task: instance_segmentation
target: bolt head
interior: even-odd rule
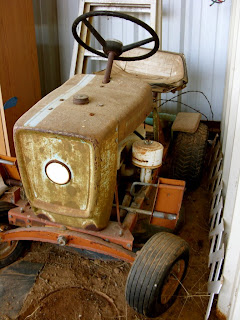
[[[151,145],[153,142],[154,141],[148,140],[144,140],[144,143],[147,145]]]
[[[73,96],[73,103],[76,105],[81,105],[88,104],[89,102],[89,96],[84,94],[77,94]]]
[[[60,236],[62,235],[58,236],[57,241],[57,243],[61,246],[65,246],[67,243],[67,238],[64,236]]]

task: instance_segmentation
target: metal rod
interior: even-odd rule
[[[153,98],[153,126],[154,140],[158,142],[159,142],[159,117],[157,108],[157,104],[156,100],[157,96],[157,92],[152,92]]]
[[[135,186],[138,185],[145,186],[158,187],[158,184],[154,184],[142,182],[133,182],[132,186],[131,187],[130,192],[131,196],[136,196],[135,190]]]
[[[119,204],[118,191],[118,186],[116,182],[115,195],[116,204],[117,214],[117,218],[119,226],[122,228],[122,226],[120,218]]]
[[[157,198],[158,192],[159,191],[158,188],[159,190],[160,179],[158,179],[157,189],[156,190],[153,204],[151,213],[150,222],[151,224],[152,220],[154,211]]]
[[[116,54],[114,51],[110,51],[108,54],[108,58],[106,70],[104,75],[104,79],[102,83],[104,83],[105,84],[110,82],[110,77],[112,69],[112,65],[114,60],[114,58]]]
[[[149,215],[151,216],[152,212],[150,211],[145,210],[136,208],[128,207],[120,205],[119,204],[119,208],[122,209],[129,211],[127,212]],[[160,218],[168,219],[169,220],[176,220],[177,216],[177,215],[165,213],[164,212],[154,211],[153,213],[153,217]],[[117,205],[113,204],[114,207]]]
[[[8,165],[15,165],[15,162],[10,161],[2,159],[0,159],[0,163]]]
[[[7,185],[17,186],[22,187],[23,186],[22,182],[14,179],[8,179],[5,181]]]

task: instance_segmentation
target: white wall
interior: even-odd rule
[[[222,126],[222,139],[224,159],[223,173],[223,177],[225,200],[224,210],[225,240],[227,244],[226,256],[223,271],[223,285],[219,296],[218,305],[218,309],[230,320],[235,320],[240,319],[240,248],[239,244],[240,240],[240,160],[240,89],[239,85],[240,79],[240,2],[237,0],[232,0],[232,6],[231,21],[229,37],[229,45],[227,67],[225,95],[224,102]]]
[[[227,55],[228,36],[230,13],[231,1],[230,0],[220,5],[216,4],[210,7],[210,1],[204,0],[192,1],[194,0],[169,1],[163,0],[163,44],[162,49],[172,51],[183,52],[186,58],[188,71],[189,81],[187,88],[183,91],[190,90],[196,90],[203,91],[210,101],[212,105],[214,116],[214,120],[218,121],[221,120],[225,80],[225,74]],[[190,93],[181,97],[183,102],[201,111],[211,120],[211,113],[206,99],[200,93]],[[178,107],[169,104],[167,111],[180,111]],[[182,111],[189,111],[189,109],[182,106]]]
[[[183,91],[190,90],[196,90],[203,91],[211,102],[215,121],[221,120],[224,90],[226,61],[231,0],[229,0],[220,5],[216,4],[210,7],[210,1],[204,0],[192,1],[194,0],[163,0],[163,50],[182,52],[185,54],[187,62],[189,81],[188,87]],[[78,0],[57,0],[58,10],[61,76],[62,83],[68,78],[69,74],[71,59],[71,52],[73,44],[73,38],[71,34],[71,25],[77,14]],[[203,112],[211,121],[211,113],[206,99],[200,93],[189,93],[177,99]],[[163,111],[175,113],[180,110],[184,111],[189,109],[175,103],[169,103],[163,107]],[[172,93],[166,96],[172,98]],[[163,94],[162,98],[167,98]]]
[[[70,67],[74,40],[72,33],[71,28],[73,21],[77,18],[78,14],[79,0],[57,0],[57,6],[58,24],[59,46],[60,64],[61,80],[63,84],[69,77]]]

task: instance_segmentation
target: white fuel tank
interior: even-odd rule
[[[149,140],[140,140],[142,141],[137,141],[133,143],[132,150],[132,163],[136,166],[142,168],[150,169],[154,169],[160,167],[162,163],[163,151],[163,145],[158,142]]]

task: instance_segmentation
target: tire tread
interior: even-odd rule
[[[200,123],[197,131],[193,134],[182,132],[178,132],[177,137],[174,143],[173,150],[173,161],[172,165],[173,177],[177,179],[185,180],[188,188],[193,189],[199,186],[202,173],[206,150],[208,134],[208,128],[204,123]]]

